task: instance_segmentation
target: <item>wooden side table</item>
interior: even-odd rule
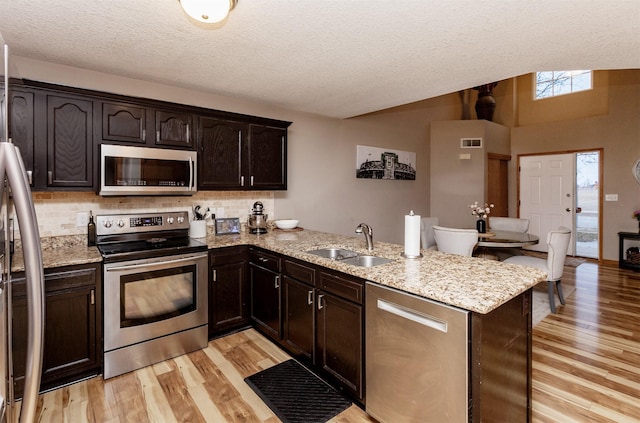
[[[640,272],[640,233],[626,232],[619,232],[619,267],[621,268],[628,269]]]

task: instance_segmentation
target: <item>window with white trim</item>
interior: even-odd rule
[[[535,92],[534,97],[536,100],[592,89],[592,70],[574,70],[572,71],[547,71],[534,73],[536,77]]]

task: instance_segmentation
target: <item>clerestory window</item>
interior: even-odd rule
[[[536,72],[535,99],[540,99],[592,89],[592,70],[574,70],[572,71],[552,71]]]

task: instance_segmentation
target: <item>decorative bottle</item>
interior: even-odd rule
[[[96,227],[93,218],[92,211],[90,211],[89,216],[89,221],[87,227],[87,232],[88,246],[95,246],[96,244]]]

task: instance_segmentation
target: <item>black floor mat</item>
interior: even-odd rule
[[[324,423],[349,407],[352,403],[297,362],[292,359],[245,378],[245,381],[263,400],[280,419],[284,423]]]

